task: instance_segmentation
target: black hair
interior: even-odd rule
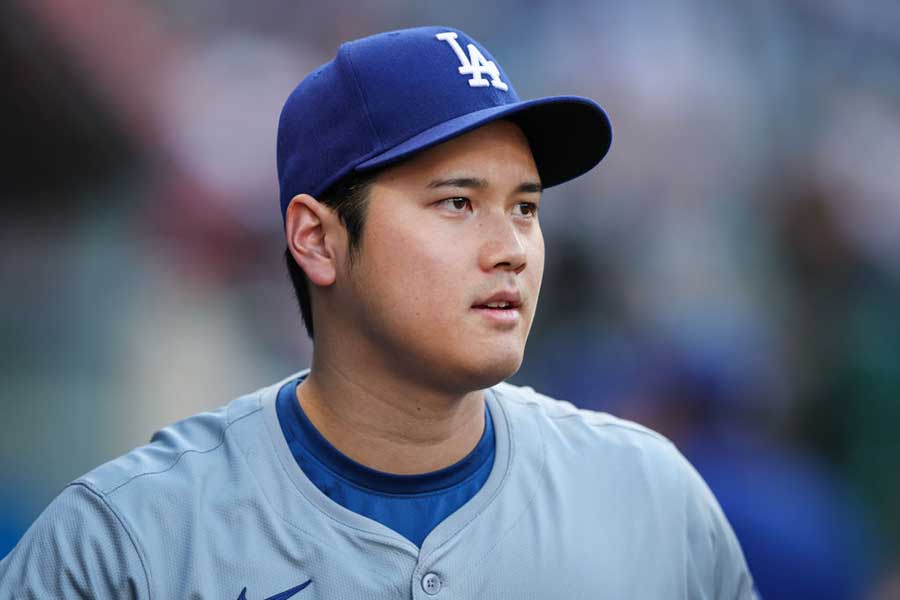
[[[364,227],[370,187],[380,170],[359,173],[352,172],[339,180],[331,186],[317,198],[318,201],[335,210],[348,235],[349,258],[351,266],[359,251]],[[303,322],[310,338],[314,340],[314,330],[308,277],[294,259],[287,247],[284,256],[290,280],[293,286]]]

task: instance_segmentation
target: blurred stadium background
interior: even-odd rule
[[[826,0],[719,2],[712,0],[637,1],[357,2],[62,0],[13,0],[0,5],[2,192],[0,331],[0,557],[64,485],[90,468],[148,440],[153,431],[174,420],[220,404],[307,365],[310,351],[283,268],[273,139],[281,103],[304,74],[332,57],[341,41],[385,30],[436,22],[462,28],[484,43],[501,62],[522,97],[571,92],[594,97],[609,111],[615,130],[612,152],[599,169],[571,184],[547,191],[541,219],[548,244],[543,296],[523,368],[514,381],[649,425],[671,437],[707,479],[735,527],[765,598],[900,598],[900,8],[900,4]]]

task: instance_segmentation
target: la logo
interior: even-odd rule
[[[467,81],[471,87],[486,87],[490,85],[504,91],[508,91],[508,85],[500,79],[500,72],[494,62],[487,60],[475,45],[470,43],[467,45],[468,57],[457,40],[458,35],[454,32],[442,32],[435,35],[438,40],[446,41],[451,47],[462,65],[457,70],[462,75],[469,75],[473,77]],[[490,81],[484,78],[484,74],[490,76]]]

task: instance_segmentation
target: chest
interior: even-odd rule
[[[296,531],[284,531],[254,539],[250,545],[231,542],[208,543],[203,551],[180,554],[188,564],[169,565],[170,571],[190,574],[178,581],[157,580],[159,597],[228,598],[239,600],[301,600],[345,598],[442,600],[481,598],[539,599],[548,598],[686,598],[685,566],[679,541],[651,517],[626,519],[615,513],[549,519],[527,510],[510,530],[493,529],[491,521],[480,522],[442,546],[420,556],[405,555],[392,546],[361,539],[357,548],[334,545]]]

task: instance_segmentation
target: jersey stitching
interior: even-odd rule
[[[660,434],[651,430],[638,426],[619,421],[615,422],[594,423],[584,418],[584,416],[577,410],[568,414],[560,415],[556,415],[546,414],[547,418],[555,421],[568,419],[577,417],[581,417],[584,423],[593,428],[600,428],[607,427],[623,429],[633,432],[642,434],[667,443],[672,444],[671,440]],[[520,398],[512,398],[515,402],[540,408],[543,407],[541,403],[535,400]]]
[[[236,423],[254,414],[263,408],[260,406],[230,422],[221,431],[222,438],[214,447],[204,450],[187,449],[180,453],[175,459],[173,463],[166,468],[159,471],[148,471],[134,475],[129,479],[105,492],[109,496],[119,489],[137,479],[146,476],[163,474],[171,470],[180,462],[181,458],[190,453],[199,454],[206,454],[214,451],[221,447],[225,442],[225,436],[228,429]]]
[[[152,600],[151,578],[149,572],[148,566],[135,538],[125,522],[123,518],[102,493],[95,489],[86,482],[82,481],[77,481],[69,484],[73,486],[81,486],[97,497],[103,503],[116,519],[127,535],[136,553],[141,564],[145,579],[148,600]]]
[[[287,525],[313,539],[317,541],[334,552],[349,559],[354,557],[339,551],[335,550],[321,538],[286,518],[271,500],[263,487],[254,475],[252,479],[257,488],[276,516]],[[338,520],[323,511],[295,485],[275,449],[273,447],[276,462],[292,484],[294,489],[321,514],[340,525],[368,535],[390,541],[394,541],[393,537],[383,535],[358,528]],[[402,596],[404,592],[398,584],[375,570],[363,567],[368,572],[374,575],[395,589]],[[252,474],[252,467],[247,460],[243,447],[238,443],[244,463]],[[262,426],[266,429],[266,437],[269,438],[268,426],[264,422]],[[264,408],[260,391],[260,409]],[[272,443],[271,439],[267,440]]]
[[[481,470],[488,461],[492,461],[495,456],[495,452],[488,453],[474,469],[472,473],[460,481],[438,489],[415,493],[391,493],[372,489],[348,479],[342,474],[334,470],[320,459],[315,453],[310,451],[301,443],[303,454],[337,479],[349,486],[357,490],[387,498],[402,498],[411,499],[428,498],[468,484],[479,476]]]
[[[541,482],[543,478],[546,467],[546,440],[543,428],[539,426],[541,449],[541,465],[536,479],[538,484],[533,487],[533,490],[527,502],[520,512],[513,520],[509,527],[496,539],[494,544],[487,550],[482,555],[474,564],[478,565],[482,564],[485,558],[491,554],[515,527],[520,519],[524,517],[537,497]],[[513,440],[512,433],[510,431],[510,439]],[[512,423],[509,419],[507,423]]]
[[[442,494],[452,489],[461,487],[469,483],[480,475],[481,470],[487,462],[491,459],[491,454],[485,457],[471,475],[470,475],[458,482],[442,488],[425,492],[409,493],[393,493],[374,490],[358,484],[333,470],[319,459],[314,453],[308,451],[303,454],[308,457],[334,477],[349,486],[357,490],[387,498],[422,499]]]
[[[354,559],[350,555],[335,549],[321,538],[283,516],[274,506],[268,496],[255,479],[254,480],[262,495],[273,508],[273,512],[282,521],[287,525],[312,539],[317,541],[332,552],[340,555],[348,559]],[[374,575],[395,589],[398,593],[402,595],[403,591],[397,583],[383,575],[378,571],[365,567],[365,571]],[[393,541],[394,538],[363,530],[336,520],[330,514],[325,516],[341,525],[362,533],[387,540]]]
[[[281,459],[281,458],[276,448],[271,449],[276,455],[278,466],[290,482],[295,490],[320,513],[329,519],[342,526],[383,539],[389,541],[395,541],[395,537],[382,534],[364,529],[348,524],[325,511],[321,510],[317,503],[312,499],[302,490],[297,486],[287,468]],[[304,532],[305,530],[289,521],[284,517],[281,516],[279,511],[274,511],[287,523]],[[261,486],[257,483],[266,498],[274,508],[274,504],[268,498]],[[320,492],[326,498],[338,506],[341,506],[329,498],[324,493]],[[293,464],[297,464],[292,455],[290,460],[294,461]],[[275,442],[269,438],[270,444]],[[350,512],[354,512],[348,509],[341,507]],[[314,484],[313,487],[318,490]],[[412,542],[409,543],[413,546]],[[268,436],[268,430],[267,432],[267,438]]]
[[[301,489],[297,486],[283,461],[281,460],[281,456],[276,448],[271,449],[275,453],[278,465],[285,476],[290,482],[293,488],[299,494],[320,514],[340,527],[347,528],[374,538],[396,543],[397,539],[396,537],[383,534],[359,527],[346,522],[336,517],[323,509]],[[306,530],[290,521],[285,517],[276,509],[274,504],[268,497],[260,485],[254,480],[262,491],[263,495],[273,508],[274,512],[287,524],[317,539],[316,536],[309,534]],[[347,509],[330,498],[312,484],[312,486],[328,500],[342,509],[377,523],[376,521]],[[501,482],[494,494],[488,501],[485,508],[496,498],[503,486]],[[291,380],[291,376],[273,386],[276,390],[284,384]],[[390,583],[394,583],[382,576],[377,571],[371,570],[369,572],[377,575]],[[507,464],[507,469],[503,476],[505,481],[511,465],[511,459]],[[478,516],[476,515],[464,524],[460,529],[460,531]],[[267,428],[267,437],[270,444],[275,444],[274,440],[271,439],[268,434],[268,425],[264,424]],[[403,538],[404,542],[409,546],[416,547],[412,542]],[[291,455],[291,464],[296,464],[295,459]],[[402,589],[398,586],[395,586],[398,592],[403,593]],[[263,392],[259,392],[260,400],[261,404],[263,404],[261,397]],[[416,548],[417,555],[421,548]],[[279,428],[277,434],[282,435]],[[423,559],[419,556],[419,563]],[[428,556],[434,553],[432,551]],[[386,528],[383,524],[379,524]]]
[[[589,426],[593,428],[604,428],[606,427],[623,429],[657,439],[659,441],[672,442],[668,438],[657,432],[652,431],[639,426],[631,425],[627,423],[617,422],[593,423],[587,420],[583,421]],[[577,413],[572,415],[548,416],[551,420],[561,420],[581,416]]]
[[[358,532],[388,541],[395,541],[394,537],[363,529],[343,521],[323,511],[301,490],[295,484],[294,489],[302,496],[321,514],[343,527],[346,527]],[[287,524],[319,540],[319,538],[300,526],[297,525],[285,517],[277,510],[274,511]],[[274,506],[259,484],[257,483],[267,501]],[[289,476],[282,464],[280,466],[284,472]],[[369,571],[377,574],[378,572],[370,569]],[[327,499],[331,502],[335,502],[329,498]],[[341,504],[335,503],[339,506]],[[350,510],[343,507],[346,510]]]
[[[499,496],[505,487],[515,459],[516,447],[516,440],[512,430],[513,428],[512,419],[498,397],[495,404],[503,411],[507,426],[507,433],[510,449],[505,471],[502,479],[493,494],[478,513],[474,515],[461,525],[455,533],[442,544],[434,548],[424,557],[420,559],[420,563],[426,562],[442,547],[451,539],[459,535],[473,522],[487,511],[487,510]],[[522,513],[515,518],[510,526],[485,553],[476,563],[477,564],[492,552],[502,538],[511,531],[520,518],[526,513],[529,506],[537,495],[537,488],[523,508]],[[541,429],[541,439],[542,457],[539,478],[542,474],[546,460],[543,431]]]

